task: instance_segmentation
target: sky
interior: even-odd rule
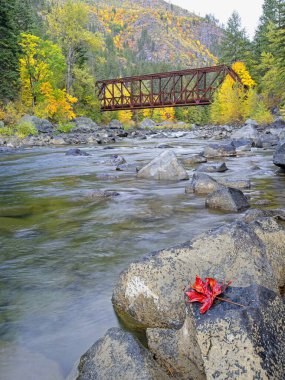
[[[172,3],[190,11],[198,15],[203,16],[210,13],[214,15],[222,24],[226,25],[228,19],[231,15],[234,10],[238,12],[241,17],[242,25],[246,30],[249,37],[253,38],[255,30],[258,24],[259,17],[261,17],[263,0],[171,0],[167,0],[167,2]]]

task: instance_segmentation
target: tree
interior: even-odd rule
[[[48,82],[55,88],[61,85],[65,70],[65,61],[62,53],[60,47],[47,40],[43,40],[39,37],[30,34],[22,33],[20,44],[22,52],[20,59],[20,74],[22,90],[22,99],[26,105],[34,107],[41,96],[41,84]]]
[[[225,30],[225,34],[223,39],[222,39],[220,47],[221,55],[220,61],[224,63],[229,65],[236,61],[243,60],[247,57],[247,53],[249,50],[250,42],[247,37],[245,29],[241,27],[241,20],[239,14],[235,11],[234,11],[228,21],[227,26]]]
[[[5,101],[13,99],[17,96],[19,81],[18,59],[20,51],[20,47],[18,44],[18,39],[21,32],[26,32],[35,29],[36,21],[37,18],[35,13],[29,0],[1,0],[0,13],[0,69],[1,75],[0,96],[0,100]]]
[[[82,57],[82,53],[86,47],[87,48],[92,51],[96,51],[101,48],[103,44],[101,36],[97,33],[93,33],[88,30],[89,15],[88,17],[89,9],[87,5],[79,1],[68,0],[65,3],[54,6],[51,12],[48,16],[47,19],[49,27],[49,33],[61,47],[65,56],[67,65],[66,84],[66,89],[69,93],[73,82],[73,70],[74,66]]]
[[[274,25],[278,23],[279,15],[279,6],[280,0],[265,0],[263,4],[263,12],[260,18],[258,27],[255,34],[254,41],[254,50],[256,58],[257,59],[260,57],[262,52],[270,52],[270,42],[268,36],[268,29],[270,24],[274,24]]]

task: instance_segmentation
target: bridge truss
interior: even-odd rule
[[[165,72],[138,76],[106,80],[96,82],[99,97],[101,104],[101,111],[128,110],[167,107],[207,105],[212,102],[214,93],[224,80],[227,75],[230,75],[234,81],[241,82],[239,76],[229,67],[225,65],[216,66],[183,70],[179,71]]]

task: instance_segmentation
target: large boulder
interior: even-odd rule
[[[208,194],[212,192],[222,188],[223,186],[220,184],[213,178],[206,174],[202,173],[194,173],[191,180],[190,185],[185,188],[185,192],[187,193]]]
[[[254,141],[258,139],[259,135],[258,131],[256,130],[252,124],[248,124],[232,133],[230,137],[234,140],[238,140],[243,139]]]
[[[218,209],[226,211],[230,211],[237,212],[242,211],[250,207],[246,197],[244,195],[241,190],[233,188],[224,187],[209,194],[208,195],[205,203],[207,207],[214,209]]]
[[[154,359],[152,354],[145,348],[141,344],[133,335],[118,328],[110,328],[103,338],[99,340],[81,357],[76,376],[72,379],[81,380],[116,380],[120,379],[129,380],[167,380],[171,378],[159,365]]]
[[[190,241],[172,248],[152,253],[132,264],[122,273],[114,289],[112,301],[116,310],[122,315],[127,314],[145,327],[175,329],[181,328],[185,320],[185,308],[182,299],[182,290],[189,281],[193,282],[197,273],[201,277],[213,277],[219,280],[232,279],[234,287],[245,287],[255,284],[263,285],[277,293],[285,286],[285,256],[284,252],[285,240],[285,231],[283,226],[274,219],[261,216],[251,223],[247,223],[240,221],[217,228],[201,235]]]
[[[225,302],[215,301],[210,310],[202,316],[199,311],[200,304],[193,304],[187,307],[186,319],[181,329],[177,330],[151,328],[147,329],[148,348],[154,353],[157,360],[167,367],[171,368],[175,378],[184,380],[189,379],[201,380],[212,379],[283,379],[285,372],[285,355],[284,351],[285,345],[285,308],[281,297],[271,290],[259,285],[252,285],[248,287],[229,287],[222,297],[238,303],[244,306],[235,305]]]
[[[78,117],[74,119],[73,122],[75,125],[75,126],[72,130],[72,132],[85,133],[90,133],[95,131],[98,130],[98,126],[92,119],[85,117]]]
[[[157,125],[156,124],[153,120],[152,120],[148,118],[146,118],[140,123],[140,127],[143,128],[152,128]]]
[[[204,152],[203,155],[207,158],[221,157],[232,156],[236,156],[236,151],[235,147],[231,144],[210,144],[204,148]]]
[[[172,151],[165,151],[154,159],[148,164],[138,171],[137,176],[139,178],[153,179],[160,180],[185,180],[190,179],[184,167],[178,160],[174,152]]]
[[[285,139],[283,139],[278,145],[273,156],[273,163],[277,166],[283,168],[281,169],[285,169]]]
[[[222,380],[227,379],[272,379],[281,380],[285,378],[285,308],[282,299],[274,292],[262,286],[253,285],[245,288],[229,288],[225,297],[244,306],[244,307],[234,305],[224,302],[218,303],[204,315],[200,314],[196,305],[192,308],[194,315],[194,322],[196,333],[196,338],[203,362],[206,378]]]
[[[27,122],[32,124],[37,130],[38,132],[43,133],[52,133],[54,129],[53,130],[53,126],[51,122],[45,119],[37,118],[39,117],[29,115],[25,115],[20,119],[19,123],[23,122]]]

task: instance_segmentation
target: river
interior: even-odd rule
[[[56,380],[66,377],[77,359],[110,327],[119,325],[111,303],[112,289],[120,273],[130,262],[147,253],[187,241],[197,234],[237,218],[237,214],[214,212],[204,208],[205,198],[184,193],[186,182],[158,182],[136,179],[133,167],[121,172],[105,162],[114,154],[122,155],[128,163],[141,165],[163,152],[155,146],[163,142],[173,145],[178,156],[200,152],[207,142],[186,138],[135,140],[128,140],[112,145],[112,149],[107,149],[103,146],[81,147],[91,155],[87,157],[74,157],[65,155],[67,147],[51,147],[33,148],[0,154],[0,366],[1,380]],[[268,200],[271,205],[263,207],[283,207],[285,203],[285,176],[275,174],[277,169],[272,163],[272,151],[256,150],[250,155],[227,158],[228,172],[213,175],[234,178],[246,178],[252,180],[252,188],[245,193],[250,194],[252,204],[260,200]],[[102,189],[115,190],[121,194],[117,197],[99,202],[92,201],[88,196],[93,191]],[[188,167],[190,176],[192,169]]]

